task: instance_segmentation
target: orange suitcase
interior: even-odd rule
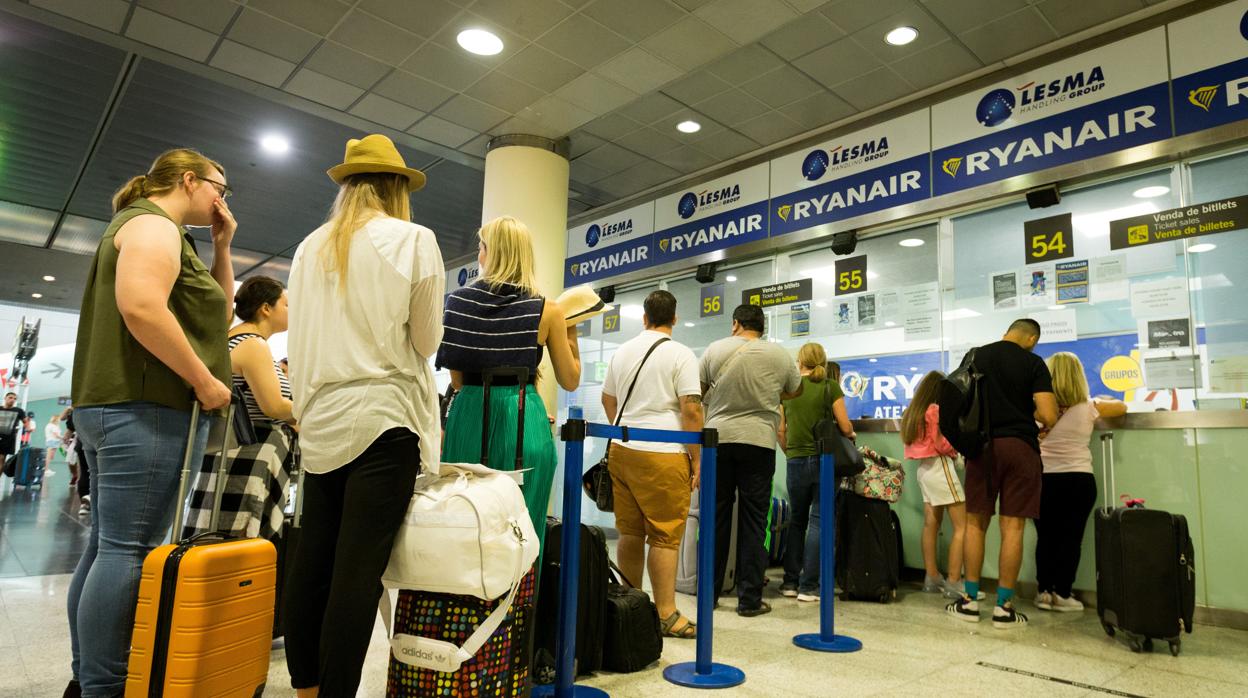
[[[154,549],[144,561],[135,616],[125,698],[160,697],[260,697],[267,681],[273,624],[276,575],[276,549],[264,539],[231,539],[212,532]],[[181,532],[185,495],[191,468],[190,444],[194,442],[200,407],[195,403],[172,531]],[[223,438],[221,465],[218,470],[212,524],[215,529],[221,502],[221,482],[226,470],[226,451]]]

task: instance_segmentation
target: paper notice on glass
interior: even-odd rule
[[[1019,294],[1017,274],[1013,271],[996,273],[991,275],[991,296],[993,300],[993,310],[1015,309],[1019,307]]]
[[[1058,262],[1055,269],[1056,297],[1057,304],[1083,303],[1088,301],[1089,294],[1088,259],[1068,262]]]
[[[1024,305],[1028,307],[1043,307],[1055,304],[1055,284],[1054,271],[1052,265],[1038,268],[1027,268],[1021,272],[1023,287],[1023,293]]]
[[[905,342],[934,339],[939,336],[939,327],[936,313],[916,313],[905,316],[903,321]]]
[[[1138,327],[1139,347],[1151,349],[1169,349],[1188,348],[1192,347],[1190,321],[1186,316],[1178,318],[1169,318],[1140,320]]]
[[[901,297],[900,291],[896,289],[887,289],[876,292],[876,315],[884,320],[896,320],[902,314]]]
[[[838,332],[843,331],[852,331],[856,326],[856,299],[847,299],[834,301],[834,321],[833,330]]]
[[[1032,318],[1036,320],[1041,326],[1041,335],[1039,343],[1071,342],[1078,340],[1077,325],[1077,313],[1072,310],[1064,310],[1040,312],[1031,314]]]
[[[939,309],[939,288],[937,282],[932,282],[901,288],[901,300],[905,312],[909,314],[926,313],[936,313]]]
[[[808,336],[810,333],[810,302],[794,304],[790,308],[790,337],[797,337]]]
[[[1137,319],[1166,317],[1164,318],[1189,317],[1189,298],[1186,279],[1179,277],[1152,281],[1140,281],[1129,284],[1132,315]]]
[[[1165,355],[1144,358],[1144,374],[1146,386],[1149,390],[1192,389],[1201,387],[1201,376],[1198,370],[1198,362],[1194,356],[1189,353],[1185,354]]]
[[[1128,285],[1126,279],[1126,263],[1123,255],[1117,254],[1091,260],[1092,301],[1097,302],[1117,300],[1125,300],[1128,296]]]
[[[1213,359],[1209,360],[1209,371],[1210,391],[1216,393],[1248,393],[1248,356],[1239,355]]]
[[[876,323],[877,311],[876,294],[872,293],[868,293],[857,296],[857,323],[860,328],[872,328]]]

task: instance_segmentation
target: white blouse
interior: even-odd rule
[[[446,281],[442,257],[433,232],[424,226],[379,215],[357,231],[351,241],[345,289],[339,287],[339,273],[324,271],[320,250],[329,243],[329,225],[323,225],[302,241],[292,261],[289,285],[289,326],[288,349],[294,416],[299,425],[302,465],[309,473],[324,474],[350,463],[383,433],[392,428],[408,428],[419,436],[421,471],[437,472],[440,459],[440,426],[437,389],[429,362],[442,340],[442,305]]]

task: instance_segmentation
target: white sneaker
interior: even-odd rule
[[[1060,612],[1080,612],[1084,611],[1084,605],[1078,600],[1073,597],[1063,597],[1053,592],[1050,602],[1050,610]]]
[[[1052,611],[1053,609],[1053,600],[1056,595],[1049,592],[1039,592],[1033,602],[1037,609]]]
[[[781,586],[780,593],[783,597],[790,598],[796,597],[798,594],[796,587]]]
[[[799,602],[816,602],[820,601],[820,596],[817,594],[805,593],[799,592],[796,597]]]
[[[1015,610],[1012,603],[1008,603],[1004,606],[996,606],[993,611],[992,620],[994,628],[1001,629],[1007,629],[1024,627],[1028,624],[1028,619],[1026,615]]]

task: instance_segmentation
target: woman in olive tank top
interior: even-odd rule
[[[224,199],[230,194],[223,167],[193,150],[179,149],[160,154],[146,174],[132,178],[113,198],[114,217],[100,242],[88,276],[80,315],[71,391],[75,424],[89,466],[92,501],[90,538],[71,582],[68,597],[73,679],[64,695],[114,696],[123,693],[141,569],[145,554],[162,542],[174,516],[178,480],[189,430],[192,401],[197,399],[207,411],[228,405],[231,366],[225,337],[232,314],[224,289],[234,290],[230,246],[237,225]],[[186,226],[211,226],[214,251],[211,270],[200,260]],[[200,460],[207,435],[207,417],[202,417],[192,461]]]

